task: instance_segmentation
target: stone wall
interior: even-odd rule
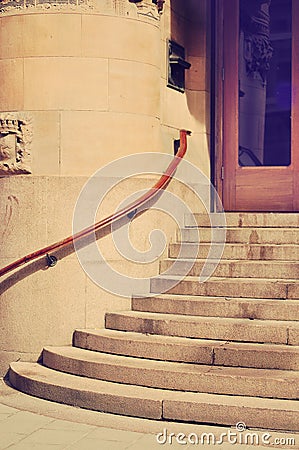
[[[210,173],[209,143],[210,125],[209,107],[210,83],[209,31],[210,13],[210,2],[206,0],[174,0],[166,2],[161,20],[161,63],[161,119],[163,143],[166,149],[171,145],[171,139],[175,138],[178,128],[186,128],[192,131],[187,158],[202,170],[208,177]],[[186,92],[183,94],[167,87],[166,47],[168,38],[185,47],[186,60],[192,64],[190,70],[186,70]]]
[[[157,19],[139,19],[137,13],[128,15],[81,12],[72,9],[59,12],[54,8],[48,10],[30,9],[1,14],[0,57],[0,70],[1,82],[0,105],[3,112],[28,112],[32,118],[34,129],[34,138],[32,144],[32,173],[36,175],[91,175],[95,170],[113,159],[127,154],[152,150],[159,148],[159,103],[160,95],[159,28]],[[129,11],[136,6],[127,2]]]
[[[71,234],[73,212],[80,191],[87,180],[96,170],[117,158],[135,153],[162,151],[173,154],[173,139],[178,139],[178,129],[183,128],[191,129],[193,134],[189,141],[188,158],[205,172],[209,172],[208,147],[208,69],[206,33],[208,13],[205,7],[205,0],[188,2],[168,1],[164,4],[163,14],[159,15],[152,1],[130,2],[126,0],[48,2],[47,1],[0,2],[0,216],[0,259],[1,267],[22,256]],[[59,254],[59,263],[53,268],[47,268],[45,259],[22,268],[1,280],[0,348],[1,372],[5,373],[10,361],[18,359],[36,359],[44,345],[70,344],[74,328],[103,326],[105,311],[130,308],[130,300],[103,291],[88,278],[73,252]],[[185,94],[166,88],[166,45],[169,37],[186,47],[186,56],[193,66],[187,75]],[[141,251],[148,249],[150,230],[161,227],[169,241],[175,239],[177,225],[159,211],[152,211],[134,220],[131,230],[132,242]],[[129,264],[114,251],[111,238],[107,237],[100,244],[107,259],[119,270],[137,277],[158,273],[159,259],[148,265]],[[106,200],[100,211],[100,218],[111,212],[124,198],[137,190],[151,187],[155,178],[141,176],[117,187]],[[195,201],[191,193],[177,182],[169,187],[194,208]],[[161,257],[167,254],[167,247]]]

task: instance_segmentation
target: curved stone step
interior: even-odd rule
[[[15,362],[17,363],[11,363],[9,373],[9,382],[18,390],[37,397],[83,408],[99,411],[124,415],[156,419],[161,419],[162,415],[162,399],[161,392],[155,389],[147,389],[142,387],[125,385],[71,375],[47,368],[37,363]]]
[[[273,280],[257,278],[253,280],[249,278],[244,278],[212,277],[203,283],[199,282],[199,277],[188,276],[184,278],[176,275],[161,275],[150,279],[150,292],[155,293],[165,293],[183,295],[216,296],[222,297],[253,298],[276,299],[299,299],[299,284],[298,280]]]
[[[178,315],[150,313],[133,311],[123,311],[116,313],[108,312],[105,316],[105,320],[106,328],[124,331],[130,331],[142,333],[185,337],[206,339],[264,343],[269,343],[295,345],[299,345],[299,323],[287,321],[283,322],[275,321],[223,318]]]
[[[294,228],[299,228],[299,213],[269,213],[271,212],[263,213],[243,213],[233,212],[234,213],[225,212],[226,226],[229,227],[237,227],[244,228],[251,227],[255,228],[264,227],[274,228],[278,227],[287,228],[287,227]],[[186,227],[194,226],[194,219],[199,227],[209,227],[212,219],[214,224],[223,225],[223,218],[222,214],[216,213],[195,213],[193,214],[185,214],[184,221]]]
[[[146,418],[216,424],[234,426],[237,422],[244,421],[248,427],[272,429],[274,423],[277,430],[299,431],[299,408],[298,401],[249,397],[238,397],[221,395],[171,391],[108,382],[80,377],[55,371],[34,363],[19,363],[12,363],[9,373],[9,380],[13,386],[21,391],[34,396],[79,407],[119,414]]]
[[[74,347],[46,347],[43,351],[43,364],[52,369],[77,375],[112,382],[179,391],[187,391],[242,396],[251,396],[268,398],[297,399],[299,395],[298,385],[299,377],[299,372],[275,370],[224,367],[161,361],[114,355],[90,351]]]
[[[239,243],[264,244],[299,244],[299,229],[295,228],[229,228],[226,231],[222,228],[213,228],[213,241],[216,242]],[[181,240],[184,242],[211,242],[211,237],[212,235],[210,227],[203,227],[201,228],[182,228],[180,231]]]
[[[226,243],[224,249],[222,257],[226,259],[257,260],[278,260],[299,261],[299,245],[290,244],[286,245],[280,244],[257,244],[235,243]],[[180,255],[181,258],[189,258],[198,253],[198,258],[207,258],[211,249],[211,253],[210,257],[216,257],[219,252],[219,248],[220,244],[213,244],[212,249],[209,243],[190,243],[178,242],[169,244],[169,256],[172,258],[176,258]]]
[[[89,329],[85,330],[75,330],[73,342],[76,347],[100,352],[166,361],[171,361],[212,365],[287,370],[299,370],[299,347],[275,344],[260,344],[197,339],[184,337],[163,336],[121,331],[106,329]]]
[[[299,304],[298,300],[279,300],[263,299],[207,296],[163,294],[149,297],[133,296],[131,302],[133,310],[140,311],[158,313],[168,313],[172,314],[214,317],[219,317],[252,319],[290,321],[299,321]]]
[[[211,260],[211,267],[214,269],[216,263],[217,265],[213,273],[213,277],[253,278],[274,279],[295,279],[299,278],[299,263],[294,261],[248,261],[228,260],[222,259],[220,262]],[[167,272],[168,275],[182,275],[199,276],[203,268],[206,263],[206,259],[197,259],[192,266],[189,259],[180,259],[176,260],[172,259],[165,259],[160,262],[160,274]]]

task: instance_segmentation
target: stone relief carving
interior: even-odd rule
[[[136,5],[138,10],[138,14],[144,16],[157,20],[159,19],[159,13],[161,13],[163,9],[163,6],[165,2],[164,0],[129,0],[129,2],[137,4]]]
[[[8,13],[17,10],[25,10],[34,9],[47,11],[47,10],[51,11],[53,9],[61,11],[67,10],[74,11],[90,11],[90,10],[106,14],[127,16],[129,17],[133,16],[137,17],[136,7],[130,4],[128,0],[0,0],[0,13]]]
[[[1,198],[1,208],[0,235],[0,245],[4,243],[9,237],[12,234],[15,224],[18,223],[20,209],[19,206],[19,202],[18,198],[14,195],[8,195],[7,198],[4,194]]]
[[[4,13],[17,10],[16,9],[22,10],[26,9],[27,10],[33,9],[42,10],[52,10],[52,9],[65,11],[63,10],[80,10],[84,11],[95,10],[99,12],[109,13],[113,13],[113,0],[0,0],[0,13]]]
[[[80,10],[84,11],[89,10],[93,10],[97,12],[102,12],[106,14],[115,14],[123,16],[135,16],[139,15],[158,20],[159,19],[159,15],[162,11],[165,0],[0,0],[0,13],[4,13],[16,10],[33,9],[52,10],[50,9],[65,10]],[[136,9],[132,3],[136,5],[137,9],[137,13],[136,15]]]
[[[32,140],[32,119],[28,116],[23,115],[20,113],[0,113],[0,175],[25,174],[31,173],[30,164],[31,160],[30,156],[30,147]]]
[[[263,81],[265,81],[267,72],[270,66],[270,62],[273,52],[273,48],[270,41],[270,19],[269,8],[272,0],[251,0],[249,3],[248,0],[241,0],[241,28],[244,32],[244,56],[246,63],[246,68],[248,73],[251,74],[259,73]]]
[[[164,5],[165,1],[166,0],[152,0],[154,4],[155,2],[156,6],[157,4],[158,12],[162,12],[163,10]]]

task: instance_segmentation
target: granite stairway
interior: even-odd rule
[[[12,362],[9,373],[10,383],[16,388],[31,395],[84,408],[118,414],[158,420],[225,425],[233,425],[241,421],[249,427],[294,431],[299,430],[299,214],[249,213],[227,213],[227,240],[222,259],[211,278],[200,284],[198,278],[209,250],[210,233],[208,215],[196,214],[197,226],[187,216],[180,241],[169,245],[169,258],[161,262],[161,275],[151,280],[151,296],[133,296],[130,311],[110,312],[106,314],[105,329],[75,330],[72,347],[44,347],[41,363]],[[196,261],[186,277],[182,278],[195,244],[198,251]],[[200,245],[196,244],[199,231]]]

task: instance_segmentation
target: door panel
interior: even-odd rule
[[[299,73],[298,53],[299,35],[299,0],[289,0],[289,23],[286,15],[284,22],[279,10],[286,14],[286,2],[279,0],[251,0],[223,0],[223,64],[224,68],[223,97],[223,163],[224,169],[223,192],[223,202],[226,210],[237,211],[298,211],[299,167],[298,125],[298,97],[297,92]],[[267,19],[272,19],[272,30],[270,36],[270,43],[267,48]],[[261,52],[255,55],[256,48]]]
[[[269,168],[253,167],[242,167],[242,170],[237,170],[236,177],[236,195],[235,210],[240,211],[293,211],[293,189],[292,170],[288,167],[273,167]]]

